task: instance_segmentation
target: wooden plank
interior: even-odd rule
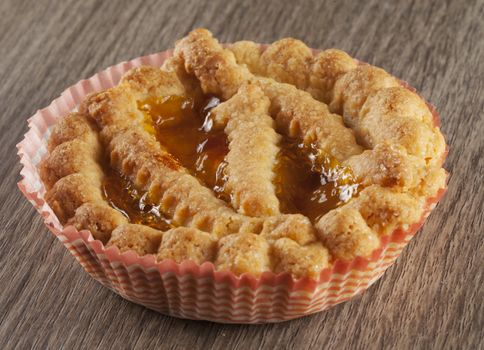
[[[0,188],[1,223],[0,246],[0,349],[47,348],[171,348],[175,349],[322,348],[484,348],[483,239],[484,117],[483,65],[484,45],[484,4],[482,0],[454,1],[283,1],[189,1],[175,0],[134,2],[130,1],[35,1],[3,0],[0,4],[0,137],[1,141]],[[204,25],[223,41],[243,39],[268,42],[287,36],[298,37],[315,48],[339,47],[360,59],[382,67],[412,84],[440,110],[442,117],[442,128],[452,149],[446,167],[451,173],[449,190],[445,198],[420,232],[385,276],[360,297],[322,313],[285,323],[254,326],[217,324],[182,320],[163,316],[126,301],[91,280],[74,259],[45,229],[40,219],[16,188],[20,170],[15,146],[27,129],[26,118],[47,104],[71,84],[117,62],[166,49],[191,29]]]

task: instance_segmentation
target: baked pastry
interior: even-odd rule
[[[91,95],[72,113],[59,121],[52,131],[48,144],[49,153],[40,164],[39,171],[47,191],[45,198],[61,223],[90,231],[95,238],[122,251],[134,251],[140,255],[153,254],[159,260],[212,262],[217,269],[258,276],[265,271],[287,272],[296,277],[318,278],[322,271],[338,260],[350,260],[371,255],[381,244],[380,238],[398,229],[406,229],[419,222],[427,212],[426,202],[445,186],[446,173],[442,166],[446,145],[429,107],[417,94],[382,69],[358,62],[340,50],[326,50],[316,54],[301,42],[293,39],[282,39],[263,50],[252,42],[239,42],[227,47],[221,46],[206,29],[197,29],[177,43],[173,55],[161,68],[145,66],[133,69],[125,75],[117,86]]]

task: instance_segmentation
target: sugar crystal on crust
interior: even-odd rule
[[[346,207],[342,207],[331,211],[320,219],[316,225],[318,236],[321,240],[331,252],[334,258],[338,258],[344,260],[351,260],[358,256],[367,256],[373,252],[380,244],[378,236],[367,224],[359,211],[353,208]]]
[[[56,147],[39,165],[39,171],[43,179],[47,189],[49,189],[60,179],[68,175],[81,172],[88,175],[92,178],[100,178],[102,172],[96,160],[99,157],[91,145],[79,139],[73,139],[73,140],[65,142]]]
[[[310,84],[307,90],[317,99],[327,104],[331,102],[333,95],[334,85],[339,78],[348,72],[356,68],[357,64],[356,60],[352,58],[346,53],[340,50],[334,49],[328,49],[322,51],[315,56],[311,66],[310,77]]]
[[[333,97],[329,106],[331,111],[342,115],[347,125],[354,127],[359,121],[361,108],[369,95],[381,89],[398,86],[400,85],[398,80],[380,68],[369,65],[361,65],[341,76],[335,83],[333,93]]]
[[[157,260],[171,259],[179,263],[186,260],[190,260],[198,264],[201,264],[206,261],[213,261],[216,252],[217,240],[208,233],[192,228],[179,227],[163,233],[162,241],[157,254]]]
[[[380,235],[388,234],[397,228],[401,228],[406,229],[411,224],[419,222],[421,218],[423,210],[423,203],[422,199],[416,198],[413,195],[396,191],[376,185],[373,185],[364,189],[357,198],[348,204],[349,207],[357,208],[370,228]]]
[[[94,203],[102,200],[102,194],[100,188],[92,183],[97,183],[98,179],[93,179],[81,173],[75,173],[64,177],[57,181],[51,189],[47,191],[45,198],[50,207],[51,207],[61,223],[66,223],[68,219],[75,215],[75,210],[83,204],[90,202]]]
[[[307,276],[318,280],[321,271],[329,266],[329,256],[327,248],[320,242],[316,242],[303,246],[288,238],[281,238],[275,242],[273,246],[274,264],[274,272],[288,272],[297,278],[303,277]]]
[[[61,119],[56,123],[48,140],[48,151],[51,152],[58,146],[66,142],[76,140],[85,142],[91,146],[93,153],[99,150],[97,137],[97,133],[92,124],[84,115],[74,112]]]
[[[379,144],[373,149],[365,151],[361,154],[350,157],[343,163],[352,169],[354,174],[361,180],[362,184],[366,186],[374,184],[378,184],[385,187],[399,187],[407,190],[418,186],[426,170],[425,165],[425,160],[408,154],[404,147],[398,144],[393,144],[385,141]]]
[[[228,270],[234,272],[235,274],[250,273],[257,276],[263,272],[270,270],[269,249],[269,245],[264,238],[255,234],[247,233],[245,234],[233,234],[225,237],[219,240],[219,248],[215,262],[215,266],[220,270]]]
[[[249,70],[251,72],[255,74],[263,74],[265,68],[261,61],[261,49],[259,45],[251,41],[238,41],[229,46],[230,51],[233,53],[238,64],[242,64],[246,66]]]
[[[162,232],[160,231],[144,225],[134,224],[124,224],[119,226],[112,232],[112,236],[106,246],[117,246],[120,252],[133,251],[142,256],[148,254],[156,254],[162,238]]]
[[[276,80],[293,85],[297,88],[305,90],[309,84],[309,67],[312,63],[313,57],[312,51],[305,44],[299,40],[291,38],[286,38],[277,41],[270,45],[262,54],[260,60],[261,66],[264,67],[265,75]]]
[[[87,202],[76,209],[74,216],[67,221],[67,224],[75,226],[79,230],[89,230],[92,234],[94,238],[99,240],[106,244],[111,237],[112,231],[120,225],[128,223],[127,218],[118,211],[114,209],[106,203],[99,201],[95,202]]]

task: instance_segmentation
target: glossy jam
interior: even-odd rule
[[[338,161],[324,154],[313,145],[306,146],[298,143],[294,140],[286,139],[281,142],[281,151],[275,168],[276,178],[275,182],[277,194],[281,204],[281,211],[287,213],[301,213],[310,218],[313,222],[318,220],[322,215],[346,202],[358,193],[359,185],[350,168],[342,166]]]
[[[138,108],[145,113],[149,121],[148,128],[152,127],[159,142],[188,170],[208,187],[214,190],[218,197],[226,199],[227,195],[224,192],[224,168],[226,164],[224,159],[228,151],[228,141],[223,129],[214,130],[210,111],[221,102],[217,97],[209,97],[201,101],[194,101],[191,97],[177,96],[161,97],[138,102]]]
[[[164,231],[173,227],[171,221],[160,212],[159,207],[148,203],[146,199],[146,194],[139,193],[132,185],[130,181],[121,176],[120,174],[107,165],[104,170],[105,174],[105,178],[103,182],[103,188],[104,196],[112,207],[119,211],[128,218],[131,223],[146,225]]]
[[[156,136],[159,142],[195,176],[211,188],[221,198],[225,198],[224,187],[224,158],[228,151],[227,140],[223,130],[212,130],[211,109],[220,103],[218,99],[213,97],[197,102],[190,98],[179,96],[167,96],[138,102],[138,108],[145,113],[144,126],[145,130]],[[147,193],[140,193],[133,187],[132,183],[110,167],[106,165],[104,170],[106,175],[103,184],[104,195],[112,207],[119,211],[128,218],[131,223],[143,224],[161,230],[166,230],[173,227],[171,220],[163,215],[158,206],[150,203],[147,198]]]
[[[228,152],[228,142],[224,131],[214,129],[210,110],[219,104],[220,100],[215,97],[209,97],[199,101],[183,96],[168,96],[138,102],[138,107],[145,115],[145,130],[156,136],[161,145],[206,186],[212,189],[219,198],[230,203],[230,194],[225,193],[224,188],[226,178],[224,171],[226,165],[225,158]],[[285,137],[280,144],[280,151],[275,168],[275,186],[281,205],[281,211],[285,213],[302,213],[314,221],[330,210],[335,208],[347,201],[358,192],[359,184],[349,168],[343,166],[333,159],[323,154],[313,145],[303,145]],[[107,176],[104,188],[105,194],[112,206],[124,213],[134,223],[140,223],[164,230],[171,227],[171,222],[160,212],[158,207],[147,203],[146,194],[138,193],[131,184],[112,170],[107,170]]]

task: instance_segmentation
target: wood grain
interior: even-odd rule
[[[1,223],[0,250],[0,349],[88,348],[247,349],[251,348],[314,349],[429,348],[469,349],[484,348],[483,200],[484,196],[484,64],[484,5],[483,0],[448,1],[350,1],[186,1],[182,0],[148,1],[37,1],[1,0],[0,5],[0,137],[1,141],[0,188]],[[126,301],[90,279],[64,247],[49,234],[38,216],[16,188],[20,169],[15,147],[27,129],[26,119],[38,109],[45,106],[71,84],[117,62],[171,47],[176,40],[197,26],[205,26],[224,42],[244,38],[266,43],[288,35],[298,38],[317,48],[338,47],[363,60],[382,67],[413,85],[441,111],[443,129],[451,148],[446,167],[451,173],[448,193],[424,227],[382,279],[360,297],[319,314],[285,323],[254,326],[224,325],[175,319],[158,314]]]

